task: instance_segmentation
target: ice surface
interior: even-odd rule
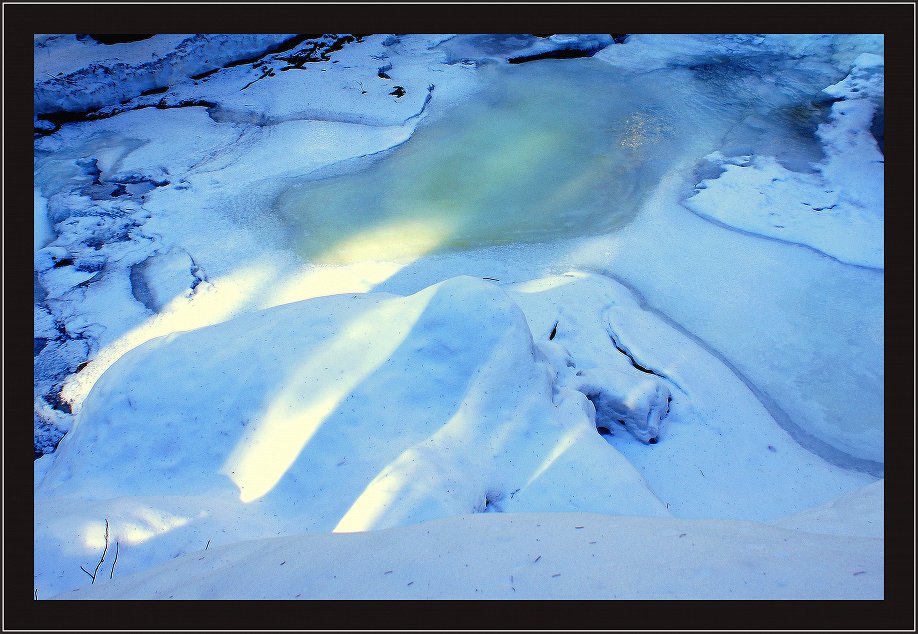
[[[333,263],[415,256],[431,252],[496,244],[527,242],[613,230],[632,218],[648,190],[669,163],[680,138],[677,120],[659,85],[628,83],[601,63],[582,60],[539,62],[518,67],[490,66],[482,70],[489,85],[470,102],[418,130],[409,141],[367,169],[345,176],[306,183],[283,194],[278,205],[281,215],[289,220],[300,237],[300,252],[309,260]]]
[[[781,53],[740,40],[726,43],[706,38],[699,41],[710,50],[667,62],[653,72],[603,69],[597,60],[540,61],[513,67],[491,65],[480,70],[490,81],[473,102],[424,126],[407,142],[370,167],[346,176],[304,183],[283,194],[278,204],[282,217],[290,219],[302,256],[315,262],[344,263],[365,260],[409,259],[450,250],[615,232],[631,221],[667,168],[695,163],[714,147],[753,154],[760,169],[742,172],[760,177],[755,183],[711,180],[691,204],[715,198],[719,207],[741,214],[755,201],[756,184],[764,177],[775,194],[760,205],[769,226],[748,218],[736,224],[760,235],[784,235],[791,242],[810,242],[846,261],[882,266],[882,176],[846,178],[838,166],[851,165],[851,148],[836,146],[844,131],[835,132],[818,106],[825,88],[845,77],[838,67],[814,53],[790,67]],[[587,258],[603,271],[624,270],[635,285],[671,307],[679,303],[677,321],[689,319],[683,311],[692,305],[691,328],[712,342],[788,410],[782,416],[836,450],[876,463],[882,461],[882,349],[876,345],[882,322],[882,280],[876,276],[826,264],[803,265],[832,267],[831,277],[804,283],[799,275],[737,236],[743,255],[727,246],[706,227],[690,228],[676,218],[659,227],[646,212],[627,239],[617,240],[612,261]],[[767,309],[772,324],[760,319],[747,340],[737,312],[730,325],[696,303],[720,286],[709,301],[746,311],[729,299],[748,285],[749,276],[768,276],[771,293],[756,294],[755,303],[779,301]],[[808,224],[795,223],[796,209],[809,202],[806,212],[818,216],[824,188],[861,183],[844,196],[852,208],[867,205],[867,212],[830,212]],[[711,247],[738,253],[729,270],[713,280],[702,269],[710,266]],[[808,341],[795,342],[791,302],[810,324]],[[697,290],[661,289],[661,282],[680,275],[690,274],[686,289],[697,283]],[[844,127],[863,131],[870,123],[860,119]],[[842,371],[852,354],[861,360],[853,369]],[[623,45],[607,48],[609,62]],[[798,278],[781,290],[785,274]],[[863,63],[874,70],[878,61],[868,56]],[[850,348],[835,344],[840,331]],[[765,214],[777,208],[778,221]],[[829,40],[814,49],[828,51]],[[664,268],[649,265],[652,257]]]
[[[871,97],[882,93],[881,41],[868,37],[633,37],[586,60],[548,60],[513,66],[484,65],[475,71],[491,86],[445,116],[432,105],[433,120],[404,143],[415,123],[383,128],[328,121],[287,121],[298,113],[294,92],[327,114],[332,104],[367,119],[408,117],[424,100],[405,110],[405,99],[432,96],[434,105],[468,81],[460,64],[443,64],[432,74],[444,37],[377,37],[338,52],[347,63],[286,72],[239,91],[254,78],[248,65],[232,68],[201,82],[176,85],[177,99],[203,95],[241,118],[219,122],[199,108],[137,111],[64,129],[38,144],[36,182],[62,237],[39,253],[37,296],[50,293],[57,319],[77,320],[110,359],[143,340],[143,328],[119,342],[144,313],[114,298],[137,298],[127,280],[111,280],[155,253],[181,248],[218,282],[240,279],[231,253],[257,253],[257,241],[283,248],[275,233],[245,234],[266,224],[266,201],[289,180],[352,156],[404,144],[368,168],[346,177],[297,185],[282,198],[280,207],[312,187],[335,203],[324,207],[319,196],[305,197],[306,217],[341,208],[318,224],[299,214],[296,235],[313,262],[361,262],[336,279],[362,281],[338,288],[367,290],[380,282],[409,293],[437,280],[438,268],[382,266],[389,273],[357,272],[366,257],[389,259],[451,253],[474,246],[511,244],[505,253],[441,259],[445,272],[475,269],[506,279],[559,266],[589,267],[622,275],[668,314],[708,341],[786,411],[793,423],[846,452],[877,461],[881,456],[882,420],[881,277],[852,272],[683,219],[671,200],[656,197],[629,233],[583,249],[560,243],[519,252],[519,241],[594,234],[623,227],[648,198],[664,168],[696,162],[713,150],[751,150],[757,165],[771,165],[794,182],[815,178],[805,168],[832,148],[838,167],[850,160],[841,127],[833,138],[812,108],[823,88],[850,98],[854,89]],[[378,63],[393,65],[389,73],[410,88],[402,99],[353,90],[365,69],[381,88],[387,81],[375,76]],[[750,313],[729,298],[754,278],[771,291],[746,296],[757,308]],[[334,292],[334,284],[290,282],[278,297]],[[488,122],[487,108],[534,117],[533,126],[520,117],[501,127]],[[811,336],[799,342],[789,306],[803,306]],[[241,116],[264,101],[277,123],[266,126]],[[459,207],[432,215],[422,212],[431,195]],[[189,230],[202,223],[220,233],[229,249],[217,250],[206,233]],[[72,382],[88,387],[110,361],[100,361]],[[538,119],[536,104],[572,115]],[[525,165],[543,178],[512,183]],[[574,185],[573,174],[594,185],[595,196]],[[69,389],[68,398],[77,409],[86,389]],[[805,283],[797,266],[825,272]],[[615,167],[633,179],[610,179],[601,172]],[[542,186],[556,178],[571,186],[567,192]],[[735,199],[750,199],[746,183],[736,183]],[[737,256],[727,265],[723,254],[701,266],[717,249]],[[172,182],[145,193],[127,188]],[[477,136],[467,130],[475,123],[491,133]],[[860,359],[855,370],[841,372],[851,357]],[[875,191],[867,181],[857,181],[859,193]],[[131,196],[107,200],[121,186]],[[379,201],[384,190],[396,193],[392,202]],[[510,219],[502,209],[526,210]],[[561,159],[533,149],[561,151]],[[837,243],[847,242],[842,222]],[[778,198],[799,196],[792,187]],[[569,132],[590,130],[585,140]],[[259,269],[272,271],[277,257]],[[439,73],[437,89],[425,90]],[[160,323],[151,334],[172,326]]]
[[[415,256],[426,253],[496,244],[527,242],[609,232],[631,220],[664,172],[682,157],[713,149],[729,131],[730,143],[765,152],[780,147],[779,158],[792,165],[805,166],[821,157],[813,123],[808,127],[787,113],[803,107],[827,83],[825,67],[804,68],[782,75],[781,91],[757,75],[762,67],[778,70],[777,57],[761,55],[682,68],[667,68],[651,74],[626,73],[598,60],[545,60],[518,66],[487,64],[479,71],[487,85],[466,104],[418,130],[409,141],[368,168],[346,176],[305,183],[286,192],[277,203],[282,216],[291,221],[305,259],[333,263]]]
[[[697,185],[696,193],[686,201],[688,207],[710,218],[747,231],[813,247],[844,262],[875,268],[883,268],[884,160],[874,130],[875,114],[883,108],[883,57],[866,53],[859,56],[845,80],[824,89],[825,94],[841,101],[832,104],[826,121],[819,124],[816,134],[822,142],[825,158],[813,162],[813,174],[790,170],[771,155],[726,158],[720,151],[707,158],[724,171],[717,178],[704,180]]]

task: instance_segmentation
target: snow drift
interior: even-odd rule
[[[596,433],[593,406],[580,391],[553,389],[551,367],[535,348],[524,314],[496,285],[472,278],[453,278],[407,298],[373,294],[320,298],[246,315],[220,325],[152,340],[120,358],[97,382],[38,489],[36,504],[36,560],[39,570],[65,573],[68,585],[82,580],[78,561],[68,559],[69,543],[98,544],[102,519],[110,519],[112,541],[122,541],[123,573],[132,570],[130,550],[145,551],[143,558],[157,562],[200,545],[232,525],[240,538],[303,531],[362,531],[484,511],[585,511],[626,515],[663,516],[669,514],[631,464]]]
[[[239,316],[221,324],[153,339],[122,356],[97,380],[74,423],[44,473],[37,471],[35,536],[36,582],[43,594],[65,591],[87,582],[81,570],[109,543],[120,547],[119,575],[129,575],[205,546],[307,532],[369,531],[482,512],[584,512],[623,516],[665,517],[671,515],[764,519],[803,510],[861,486],[869,478],[827,464],[797,446],[728,370],[679,334],[643,312],[623,288],[599,277],[574,274],[507,288],[472,277],[453,278],[406,297],[377,293],[321,297]],[[627,429],[631,444],[617,434],[608,443],[596,426]],[[736,478],[735,461],[757,467],[745,477]],[[644,333],[628,325],[634,318],[645,325]],[[772,483],[766,490],[756,485],[763,476]],[[543,320],[557,314],[554,329]]]
[[[253,541],[191,553],[144,573],[91,586],[56,597],[64,599],[632,599],[881,599],[883,595],[883,539],[860,535],[854,530],[833,537],[749,522],[601,516],[583,513],[526,514],[464,516],[387,530],[350,534],[305,535]],[[869,500],[875,496],[866,492],[859,495]]]

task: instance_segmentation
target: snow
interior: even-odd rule
[[[39,487],[35,547],[48,555],[35,578],[46,592],[65,589],[82,580],[78,566],[65,551],[93,523],[86,510],[111,519],[112,539],[127,539],[140,557],[162,562],[172,550],[188,550],[204,534],[217,530],[208,517],[210,510],[236,525],[258,524],[258,537],[266,531],[359,531],[390,527],[485,510],[486,503],[504,511],[581,510],[619,515],[664,516],[668,513],[635,469],[594,431],[592,407],[582,393],[553,387],[551,369],[538,357],[523,313],[492,282],[457,277],[403,299],[374,293],[317,298],[242,316],[215,326],[153,340],[122,356],[96,383]],[[154,513],[178,519],[158,524],[158,540],[132,540],[130,520],[118,517],[124,498],[140,496]],[[202,509],[205,517],[179,513],[175,504]],[[73,509],[73,501],[82,497],[90,504]]]
[[[594,396],[598,411],[605,405],[609,413],[598,412],[597,425],[605,425],[613,434],[606,439],[642,473],[651,488],[673,515],[697,518],[710,517],[767,520],[820,504],[873,480],[864,474],[857,474],[818,459],[800,446],[760,403],[756,395],[715,356],[655,314],[642,308],[633,294],[618,282],[596,275],[569,273],[558,277],[510,286],[515,300],[529,317],[532,333],[549,333],[555,323],[556,336],[546,344],[561,349],[555,356],[559,384]],[[650,425],[657,444],[647,445],[649,432],[636,425]],[[640,366],[654,375],[635,368],[628,355]],[[618,413],[623,405],[631,412]]]
[[[47,455],[35,461],[35,585],[41,597],[332,598],[883,598],[883,180],[882,147],[883,37],[867,35],[629,36],[622,45],[598,36],[373,35],[361,38],[324,35],[245,64],[290,36],[161,35],[109,47],[70,36],[36,36],[35,249],[35,447]],[[512,203],[531,210],[540,188],[513,182],[522,165],[545,162],[547,179],[566,173],[570,159],[504,127],[452,137],[460,121],[473,132],[519,88],[534,107],[514,115],[523,129],[541,109],[585,115],[570,125],[634,157],[629,188],[608,199],[621,223],[602,224],[606,210],[577,209],[581,223],[569,231],[502,240],[499,214],[474,216],[497,225],[463,242],[442,215],[370,218],[380,191],[422,189],[451,172],[441,167],[443,138],[489,168],[476,175],[471,196],[515,188]],[[357,184],[357,206],[315,206],[322,227],[295,218],[299,194],[310,204],[343,183]],[[593,58],[505,64],[508,58],[563,48],[601,49]],[[97,109],[98,119],[58,125],[40,118],[45,112]],[[302,248],[302,232],[320,234],[334,209],[339,227],[318,250]],[[95,584],[86,578],[105,546],[105,521],[110,525],[109,554]],[[531,128],[548,136],[566,117],[552,116]],[[603,134],[591,134],[593,111],[606,113]],[[575,96],[593,80],[593,99]]]
[[[484,514],[468,515],[401,528],[359,533],[308,534],[245,542],[188,553],[147,572],[122,578],[120,557],[111,581],[107,562],[99,572],[100,582],[53,598],[66,599],[360,599],[656,599],[883,599],[882,539],[854,535],[828,536],[746,522],[625,517],[563,512],[544,514]]]
[[[275,47],[294,35],[290,34],[264,35],[160,34],[138,42],[107,45],[73,35],[60,35],[36,41],[35,59],[35,111],[38,115],[62,111],[84,111],[136,97],[144,91],[158,88],[234,61],[248,58]],[[92,90],[74,89],[91,82]]]
[[[40,193],[38,189],[34,190],[34,249],[36,252],[54,239],[54,234],[49,222],[47,214],[48,201]]]
[[[822,533],[834,535],[854,535],[881,539],[884,535],[883,501],[884,497],[884,480],[879,480],[828,503],[773,522],[777,526],[815,533]]]
[[[99,517],[110,520],[111,540],[125,543],[124,574],[165,561],[233,525],[233,541],[294,532],[369,531],[480,512],[572,511],[648,517],[773,519],[823,503],[872,480],[821,461],[800,447],[767,414],[746,387],[691,341],[640,309],[624,287],[595,277],[572,275],[502,290],[491,282],[469,277],[453,278],[407,297],[370,293],[316,298],[243,315],[217,325],[154,339],[122,356],[96,383],[36,490],[36,583],[44,595],[70,590],[84,580],[78,566],[98,548]],[[618,340],[646,365],[666,374],[651,380],[614,347]],[[546,333],[545,316],[555,314],[555,338],[534,342],[532,332]],[[607,443],[595,430],[601,424],[613,428],[614,439]],[[535,317],[531,325],[513,298]]]

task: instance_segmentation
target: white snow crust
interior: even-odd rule
[[[147,572],[86,587],[54,597],[62,599],[457,599],[699,599],[882,599],[882,539],[852,535],[828,536],[739,521],[658,519],[560,512],[547,514],[480,514],[435,521],[403,528],[350,534],[308,534],[238,543],[184,555]],[[420,553],[433,553],[434,565]]]

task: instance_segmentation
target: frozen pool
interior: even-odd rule
[[[725,64],[719,75],[681,68],[645,75],[625,74],[596,59],[546,60],[519,65],[489,64],[481,68],[486,86],[470,100],[417,130],[409,141],[366,168],[350,174],[299,183],[280,196],[277,210],[292,226],[299,252],[308,260],[329,263],[410,257],[431,253],[491,245],[539,241],[614,231],[629,222],[668,167],[688,154],[700,156],[715,149],[728,131],[736,138],[739,118],[749,116],[749,101],[774,114],[786,104],[762,102],[757,91],[731,91],[738,71]],[[798,155],[818,159],[812,139],[803,134]],[[781,136],[798,138],[792,120],[777,117],[769,125],[788,128]],[[756,144],[764,136],[760,128],[745,136],[745,145]],[[795,94],[770,102],[794,102]]]

